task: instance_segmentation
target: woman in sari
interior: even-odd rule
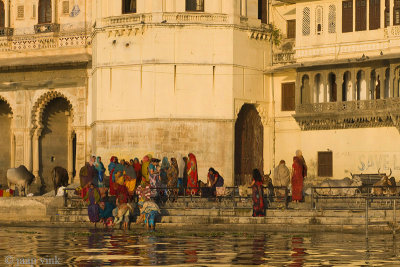
[[[253,217],[261,217],[265,216],[264,200],[263,189],[263,180],[261,175],[258,169],[253,169],[253,180],[250,186],[252,187],[252,191],[253,209]]]
[[[108,165],[109,177],[109,181],[110,195],[115,195],[114,185],[113,185],[115,181],[114,171],[116,166],[116,164],[118,161],[117,157],[113,156],[112,156],[110,160],[110,164]]]
[[[84,201],[89,200],[88,213],[89,218],[92,223],[95,223],[95,227],[96,227],[96,223],[100,221],[99,212],[99,206],[98,204],[100,200],[100,193],[93,183],[92,183],[88,191],[83,199]]]
[[[152,159],[149,165],[148,169],[150,184],[151,189],[152,187],[151,193],[151,197],[156,197],[157,195],[157,191],[159,191],[154,188],[157,188],[159,185],[159,171],[157,167],[159,160],[154,158],[155,159]]]
[[[197,163],[195,155],[192,153],[191,152],[188,156],[187,172],[188,178],[187,185],[188,189],[187,193],[190,194],[197,194],[198,190],[198,180]]]
[[[140,185],[141,183],[142,174],[141,169],[142,167],[140,163],[138,158],[135,158],[133,161],[133,166],[136,173],[137,185]]]
[[[142,175],[142,183],[145,187],[146,184],[150,184],[149,179],[149,168],[151,157],[150,159],[149,155],[146,155],[144,158],[143,156],[141,169]]]
[[[303,183],[304,173],[305,175],[304,166],[302,160],[302,158],[295,156],[293,158],[292,173],[292,177],[291,181],[292,185],[292,201],[296,202],[297,203],[302,200]]]
[[[179,171],[177,162],[176,158],[171,158],[171,165],[167,171],[168,187],[171,193],[172,199],[174,202],[177,198],[178,194],[178,181]]]
[[[169,167],[170,169],[170,163],[169,165],[168,159],[167,157],[163,157],[160,170],[160,174],[161,184],[163,185],[167,185],[168,181],[167,174]]]
[[[98,177],[98,187],[100,188],[104,188],[104,178],[105,168],[102,162],[101,161],[101,157],[97,157],[96,161],[94,165],[97,171]]]

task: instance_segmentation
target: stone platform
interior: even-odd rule
[[[230,229],[243,230],[261,229],[271,231],[303,232],[314,231],[337,231],[365,233],[366,215],[365,202],[358,200],[326,200],[318,202],[317,209],[311,208],[311,202],[297,203],[290,203],[286,209],[283,202],[271,202],[266,212],[266,217],[252,218],[252,199],[226,199],[218,201],[199,198],[185,199],[181,198],[174,202],[167,202],[161,206],[161,215],[159,219],[158,227],[164,228],[173,227],[196,229],[198,227],[226,230]],[[87,207],[80,202],[68,202],[69,207],[64,207],[64,199],[60,197],[20,197],[0,199],[0,225],[34,225],[58,227],[86,227],[90,225],[87,213]],[[391,201],[374,201],[370,205],[368,212],[368,229],[372,232],[386,232],[399,231],[400,204],[394,212]],[[132,225],[133,228],[138,226]]]

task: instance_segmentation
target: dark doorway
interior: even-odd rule
[[[250,104],[244,104],[238,115],[238,118],[235,125],[235,185],[243,185],[251,181],[252,174],[252,170],[256,168],[263,172],[263,126],[259,114],[254,106]]]
[[[0,139],[0,184],[4,190],[7,186],[6,173],[9,168],[10,168],[11,160],[11,121],[11,117],[12,111],[8,104],[4,101],[0,100],[0,134],[1,138]]]
[[[6,27],[5,26],[5,9],[3,1],[0,1],[0,28]]]
[[[42,117],[43,128],[41,136],[39,140],[39,174],[42,179],[42,193],[53,190],[53,186],[51,180],[51,171],[56,166],[60,166],[68,170],[68,114],[70,111],[70,106],[66,99],[62,98],[55,98],[47,104]]]
[[[51,0],[39,0],[39,4],[38,11],[39,9],[38,16],[38,22],[39,24],[50,23],[52,22],[52,11]]]

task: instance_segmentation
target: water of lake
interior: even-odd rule
[[[296,266],[400,266],[400,245],[399,236],[395,237],[391,235],[370,235],[368,240],[361,234],[325,233],[296,234],[288,233],[270,233],[219,231],[187,231],[159,229],[154,232],[149,232],[143,229],[130,231],[95,229],[45,228],[1,227],[0,232],[0,266],[23,266],[29,265],[52,266],[132,266],[149,265],[224,266],[235,265]]]

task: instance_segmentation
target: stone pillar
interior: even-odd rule
[[[366,71],[365,69],[365,74],[366,90],[366,100],[370,100],[370,95],[371,79],[371,69],[367,69]]]
[[[394,0],[390,0],[389,11],[389,15],[390,13],[389,17],[390,23],[389,21],[389,26],[393,26],[393,14]]]
[[[32,144],[33,150],[32,156],[33,158],[33,174],[35,177],[35,183],[36,183],[40,180],[39,173],[39,140],[41,133],[41,129],[36,129],[33,135],[33,146]]]
[[[28,170],[32,172],[33,171],[32,156],[32,145],[33,131],[31,130],[29,130],[26,136],[28,137],[27,142],[27,160],[26,162]]]
[[[297,109],[301,102],[301,92],[300,94],[302,83],[301,78],[301,74],[299,73],[297,73],[295,88],[295,109]]]
[[[385,69],[382,68],[377,70],[377,83],[379,83],[380,89],[379,87],[380,93],[380,98],[378,99],[384,99],[385,85]]]
[[[369,8],[370,10],[369,0],[366,0],[366,29],[368,32],[369,28]],[[357,1],[352,2],[354,3],[353,7],[354,11],[356,8],[356,4],[355,2]]]
[[[11,168],[15,168],[15,155],[16,145],[14,131],[15,130],[11,129],[10,140],[11,138],[10,142],[11,146],[10,161],[10,166]]]
[[[394,67],[392,66],[390,66],[389,77],[388,76],[389,81],[388,83],[389,89],[388,87],[389,93],[388,97],[390,98],[394,97],[394,79],[393,79],[395,74],[394,73]]]
[[[385,0],[381,0],[380,3],[380,27],[378,28],[385,28],[385,2],[386,2]]]
[[[327,102],[329,102],[329,84],[328,86],[329,81],[328,77],[328,73],[324,72],[321,77],[322,79],[323,90],[324,100],[325,104]]]
[[[344,76],[343,78],[344,74],[343,72],[335,72],[336,80],[337,96],[337,102],[342,102],[343,96],[343,88]]]
[[[80,126],[82,127],[75,127],[76,139],[76,164],[75,164],[77,172],[76,173],[77,177],[79,174],[79,169],[85,164],[86,160],[86,130],[84,126]],[[71,181],[73,182],[76,181],[75,178]]]
[[[10,5],[9,0],[5,0],[7,1],[4,1],[5,19],[5,26],[6,28],[10,27]]]
[[[56,13],[57,1],[55,0],[51,0],[52,17],[51,22],[53,23],[57,23],[57,19],[56,17],[57,11]]]
[[[352,86],[352,94],[351,92],[352,99],[350,100],[354,101],[357,100],[357,90],[356,86],[357,78],[357,72],[354,68],[353,71],[351,73],[351,78],[350,82]]]

